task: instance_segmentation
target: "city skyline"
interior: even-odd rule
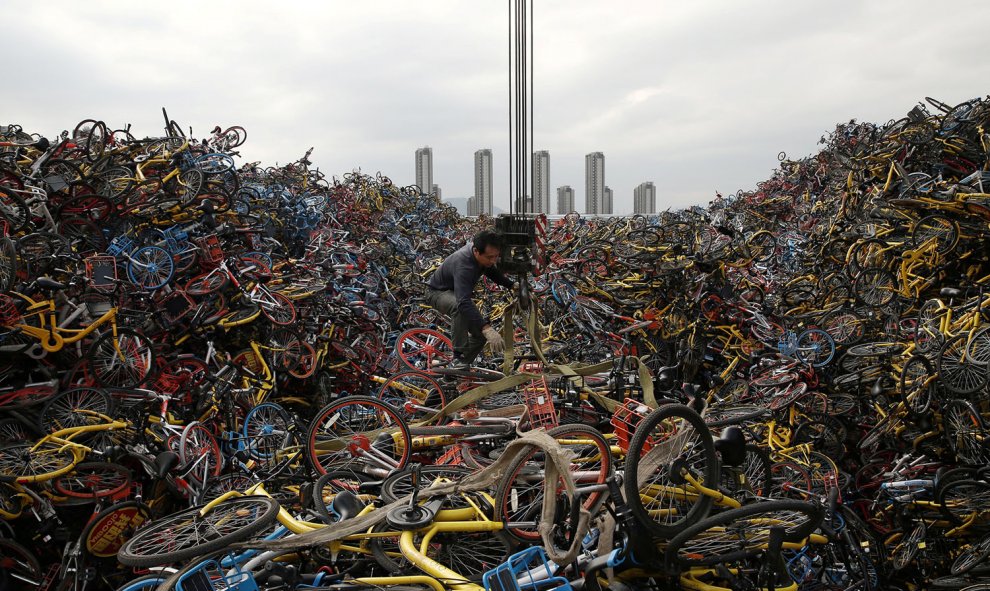
[[[592,215],[620,215],[640,213],[656,213],[655,185],[653,181],[642,182],[633,191],[632,211],[615,210],[615,192],[610,186],[604,185],[604,152],[593,152],[586,155],[586,188],[585,211],[579,211],[574,208],[576,193],[570,185],[557,186],[557,202],[553,203],[550,196],[550,150],[539,150],[532,153],[531,178],[535,196],[528,195],[520,196],[512,206],[513,211],[554,214],[556,204],[556,214],[564,214],[575,211]],[[467,196],[451,196],[454,201],[464,200],[465,206],[465,215],[474,216],[485,214],[492,215],[494,211],[494,189],[492,179],[492,167],[493,149],[483,148],[474,152],[474,164],[475,194]],[[432,178],[432,150],[428,145],[415,151],[417,183],[426,182],[424,178]],[[443,194],[439,183],[432,183],[432,193],[441,199]],[[570,200],[561,201],[561,189],[566,188],[569,192]],[[640,193],[649,185],[649,196],[641,198]],[[601,194],[589,202],[588,194]],[[565,210],[560,209],[569,202],[569,208]],[[601,190],[596,189],[601,184]]]

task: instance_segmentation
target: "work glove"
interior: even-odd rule
[[[501,354],[504,350],[504,341],[499,332],[489,325],[482,330],[483,335],[494,354]]]

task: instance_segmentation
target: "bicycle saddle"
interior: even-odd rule
[[[338,521],[343,521],[356,516],[365,508],[366,504],[352,492],[347,489],[337,493],[331,503],[330,508],[331,513],[338,517]]]
[[[39,277],[36,281],[36,285],[40,288],[44,289],[61,290],[66,288],[66,285],[62,283],[47,277]]]
[[[179,455],[171,451],[165,451],[155,455],[154,464],[156,478],[161,479],[172,470],[180,463],[180,459]]]
[[[939,292],[941,297],[948,298],[957,298],[964,295],[963,291],[957,288],[943,287]]]
[[[745,435],[741,428],[737,426],[729,426],[723,430],[720,437],[714,442],[716,451],[720,454],[724,464],[731,466],[739,466],[745,461],[746,451],[745,446],[746,444]]]

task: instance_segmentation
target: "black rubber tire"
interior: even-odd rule
[[[8,227],[7,231],[9,235],[15,235],[21,232],[27,225],[30,220],[30,213],[27,206],[22,198],[12,191],[4,187],[0,187],[0,221],[5,221]]]
[[[274,523],[280,506],[273,498],[258,496],[248,496],[229,499],[217,505],[203,516],[199,516],[202,506],[194,507],[153,522],[137,531],[120,549],[117,556],[120,563],[134,567],[149,567],[179,562],[226,548],[231,544],[247,539]],[[225,527],[234,527],[225,533],[215,529],[216,523],[212,523],[212,527],[204,528],[202,524],[209,523],[211,519],[225,519]],[[184,540],[182,535],[188,532],[199,534],[194,540]],[[232,513],[236,515],[236,519],[229,519]]]
[[[17,278],[17,253],[16,248],[12,240],[5,236],[0,238],[0,292],[6,292],[11,289]]]
[[[964,333],[951,338],[945,341],[940,349],[937,362],[937,367],[940,383],[953,393],[965,396],[979,391],[986,387],[990,376],[990,367],[978,365],[969,361],[966,350],[968,335]]]
[[[637,480],[638,469],[643,455],[653,444],[648,445],[653,430],[669,419],[685,421],[696,433],[698,447],[693,456],[704,464],[697,477],[710,488],[719,482],[719,466],[711,433],[701,417],[690,408],[677,404],[670,404],[662,406],[648,415],[638,426],[630,442],[625,467],[624,490],[627,502],[633,514],[649,533],[660,539],[670,539],[690,525],[706,517],[714,501],[711,497],[699,494],[687,511],[677,511],[679,518],[667,523],[660,523],[652,518],[640,495],[640,490]],[[669,462],[657,467],[664,486],[672,485],[668,470]],[[677,437],[684,432],[685,424],[677,428]]]
[[[117,339],[122,340],[130,352],[138,354],[130,368],[125,372],[111,373],[99,361],[110,358],[106,355],[112,355],[117,362],[108,366],[114,366],[119,361],[113,341],[114,337],[112,331],[108,330],[94,342],[87,353],[87,357],[90,363],[91,372],[95,381],[99,386],[121,388],[135,388],[147,382],[153,376],[155,365],[155,352],[153,344],[150,339],[138,332],[130,329],[117,328]]]
[[[772,500],[748,505],[720,513],[688,527],[672,538],[667,546],[665,560],[668,565],[688,566],[717,564],[731,562],[760,554],[764,549],[765,535],[745,538],[746,545],[741,539],[730,539],[736,534],[743,535],[745,530],[741,523],[745,520],[753,520],[755,524],[755,532],[761,532],[766,526],[753,518],[760,516],[764,519],[770,519],[775,514],[789,514],[804,518],[786,531],[785,541],[797,542],[804,539],[818,527],[824,515],[823,509],[818,504],[795,500]],[[710,538],[704,554],[687,551],[683,557],[678,556],[679,551],[695,537],[708,530],[718,532],[724,529],[729,536],[727,552],[719,552],[711,544]]]
[[[543,455],[541,450],[530,448],[528,452],[522,452],[505,470],[503,478],[499,481],[494,499],[496,519],[507,523],[514,521],[513,517],[522,514],[530,515],[535,509],[537,518],[541,515],[545,486],[543,479],[531,486],[517,486],[517,478],[528,463],[543,461],[534,459]],[[588,470],[586,465],[584,471],[590,474],[596,472],[595,481],[574,482],[578,486],[604,483],[612,468],[612,460],[609,443],[600,432],[592,426],[580,424],[567,424],[550,429],[547,434],[562,442],[563,447],[575,453],[572,463],[573,472],[580,468],[582,463],[591,463],[597,455],[602,461],[592,470]],[[530,544],[540,541],[540,536],[536,529],[512,528],[507,525],[505,532],[513,538]],[[583,505],[590,510],[601,498],[602,492],[584,496]],[[530,495],[527,504],[530,512],[519,510],[520,497]],[[572,446],[566,442],[569,440],[578,444]],[[537,476],[540,472],[534,464]],[[586,440],[590,443],[581,443]]]

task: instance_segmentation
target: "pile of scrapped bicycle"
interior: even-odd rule
[[[446,318],[422,304],[422,282],[445,255],[490,221],[461,219],[446,205],[378,175],[326,179],[304,158],[283,168],[232,167],[244,130],[218,128],[204,141],[186,138],[167,116],[164,136],[140,140],[95,120],[84,122],[55,142],[0,126],[0,216],[3,220],[0,361],[0,584],[24,589],[560,589],[588,587],[718,589],[977,589],[990,582],[990,482],[986,479],[989,358],[990,194],[982,192],[988,163],[990,102],[976,99],[954,107],[928,98],[898,121],[840,124],[814,156],[790,161],[757,187],[694,209],[626,218],[565,217],[552,224],[527,303],[489,285],[476,293],[484,313],[516,327],[511,358],[484,357],[474,370],[444,369],[451,352]]]

